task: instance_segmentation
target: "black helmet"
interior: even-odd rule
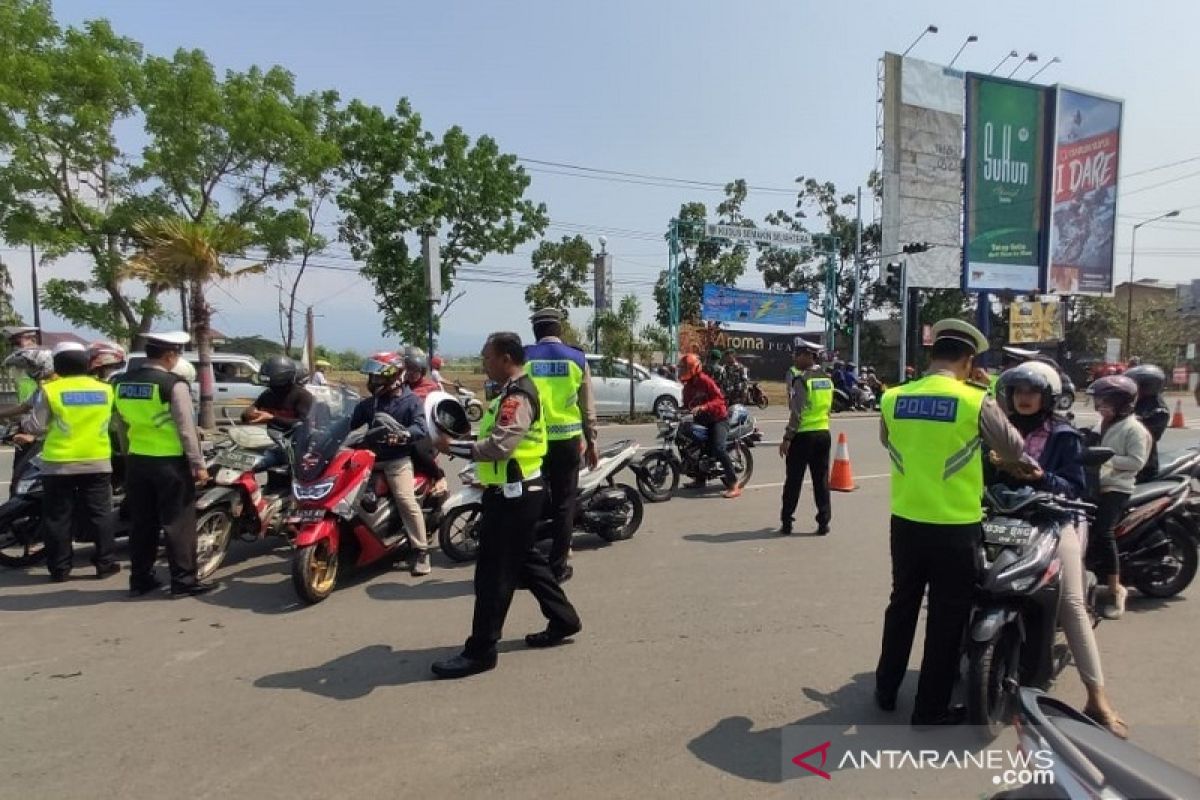
[[[407,347],[404,352],[403,357],[403,363],[405,370],[411,370],[423,373],[427,372],[428,368],[428,360],[426,354],[420,348],[414,347]]]
[[[1157,366],[1150,364],[1144,364],[1125,370],[1124,376],[1134,381],[1142,395],[1159,395],[1164,391],[1166,380],[1165,372]]]
[[[1052,413],[1055,406],[1055,400],[1062,391],[1061,379],[1056,369],[1041,361],[1035,360],[1026,362],[1005,371],[999,376],[996,387],[996,398],[1002,409],[1008,415],[1016,414],[1016,407],[1012,397],[1013,392],[1020,387],[1029,388],[1041,393],[1043,398],[1041,410],[1043,414]]]
[[[283,355],[277,355],[269,358],[261,367],[259,373],[259,382],[276,389],[287,387],[296,383],[299,373],[298,365],[290,358]]]
[[[443,433],[453,438],[465,438],[471,434],[471,426],[465,410],[458,400],[447,395],[441,399],[434,402],[430,415],[435,427]]]
[[[1138,390],[1137,384],[1131,379],[1123,375],[1115,375],[1101,378],[1092,383],[1087,389],[1087,393],[1117,409],[1119,414],[1128,412],[1136,401]]]

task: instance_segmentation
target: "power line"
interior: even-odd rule
[[[1120,196],[1126,197],[1130,195],[1152,190],[1167,185],[1192,178],[1200,175],[1200,171],[1197,171],[1165,180],[1158,183],[1132,190],[1121,192]]]
[[[690,185],[697,188],[705,187],[718,189],[723,191],[727,183],[712,181],[678,178],[625,171],[591,167],[580,165],[518,156],[518,160],[524,163],[605,175]],[[795,195],[799,193],[798,189],[789,189],[746,184],[748,189],[757,191]]]
[[[1200,155],[1191,157],[1160,165],[1121,175],[1121,179],[1126,179],[1193,162],[1200,161]]]

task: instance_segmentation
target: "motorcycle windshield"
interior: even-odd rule
[[[321,423],[312,420],[306,421],[299,425],[291,437],[292,462],[294,478],[300,483],[311,483],[323,475],[330,462],[342,447],[350,433],[350,415],[342,415]]]

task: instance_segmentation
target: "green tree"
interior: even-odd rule
[[[115,128],[136,114],[136,94],[142,84],[140,45],[116,34],[105,20],[89,21],[79,28],[59,28],[46,0],[0,0],[0,234],[9,242],[36,245],[45,264],[73,252],[87,253],[92,269],[89,279],[73,281],[53,278],[44,285],[43,302],[48,309],[73,322],[124,340],[147,327],[160,310],[154,286],[140,299],[124,284],[122,267],[127,254],[126,232],[132,219],[155,210],[154,201],[138,195],[127,155],[120,147]]]
[[[22,324],[22,320],[14,307],[12,291],[13,287],[9,268],[4,261],[0,259],[0,326],[15,325]]]
[[[552,308],[566,311],[573,308],[591,305],[591,297],[585,288],[593,259],[592,247],[582,235],[576,235],[572,237],[563,236],[561,242],[542,241],[530,257],[537,280],[525,289],[525,300],[532,312],[542,308]]]
[[[365,262],[363,273],[374,283],[385,332],[395,332],[405,341],[423,341],[430,307],[416,237],[425,230],[440,235],[443,300],[433,319],[436,331],[441,317],[461,294],[451,293],[457,271],[464,266],[477,265],[490,253],[510,253],[519,245],[542,233],[548,222],[544,204],[535,204],[524,196],[531,179],[513,155],[501,153],[495,141],[484,135],[474,142],[457,126],[450,128],[438,139],[423,129],[421,119],[406,100],[401,100],[392,114],[356,101],[350,103],[340,132],[344,163],[338,203],[343,215],[340,230],[354,257]]]
[[[682,205],[677,218],[685,235],[681,237],[682,257],[678,266],[680,322],[696,323],[701,319],[703,284],[733,285],[744,274],[749,256],[749,248],[743,244],[735,244],[721,240],[706,239],[703,235],[703,226],[706,221],[707,209],[703,203],[693,202]],[[742,207],[747,195],[747,186],[745,180],[739,179],[728,183],[725,188],[726,197],[716,208],[719,222],[753,227],[753,223],[742,214]],[[664,326],[670,323],[669,299],[667,275],[665,271],[660,274],[654,289],[658,322]]]
[[[207,287],[216,282],[263,272],[266,265],[231,268],[226,265],[226,258],[242,254],[254,239],[248,228],[229,221],[213,223],[195,222],[180,217],[141,220],[133,226],[140,246],[139,252],[127,263],[127,270],[154,287],[187,290],[199,363],[200,391],[200,427],[211,428],[215,425],[212,364],[211,309],[205,297]]]

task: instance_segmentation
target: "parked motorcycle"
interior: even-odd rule
[[[966,643],[968,721],[996,737],[1008,721],[1013,694],[1020,685],[1046,688],[1066,665],[1065,651],[1054,647],[1058,623],[1061,565],[1058,547],[1061,527],[1074,523],[1080,533],[1086,529],[1082,522],[1096,510],[1092,504],[1025,487],[1016,490],[1000,484],[987,489],[980,556],[981,572]],[[1113,457],[1112,450],[1093,448],[1084,457],[1097,465]],[[1097,580],[1088,572],[1086,593],[1089,608],[1093,607]]]
[[[363,445],[389,435],[405,438],[408,432],[389,415],[377,414],[366,432],[350,432],[348,415],[321,429],[302,424],[293,434],[293,494],[296,508],[291,520],[295,528],[292,581],[299,598],[310,604],[320,602],[332,592],[342,569],[393,561],[411,549],[409,537],[390,497],[390,490],[382,474],[377,471],[375,455]],[[427,530],[436,530],[440,524],[443,498],[432,493],[433,483],[426,475],[415,476],[416,495],[424,514]]]
[[[456,381],[453,385],[456,391],[459,401],[466,411],[468,420],[474,423],[479,421],[482,417],[485,411],[485,406],[477,397],[475,392],[467,389],[460,382]]]
[[[1191,477],[1179,476],[1164,480],[1141,484],[1135,487],[1125,512],[1115,529],[1122,583],[1133,586],[1147,596],[1165,598],[1177,595],[1189,586],[1195,577],[1200,557],[1198,550],[1200,534],[1196,529],[1193,508],[1195,499],[1191,493]]]
[[[748,404],[753,405],[760,409],[765,409],[769,406],[769,401],[767,396],[757,381],[752,381],[748,386],[746,392]]]
[[[1021,788],[994,795],[992,800],[1015,800],[1052,797],[1068,800],[1092,800],[1096,798],[1200,798],[1200,777],[1111,734],[1091,719],[1067,705],[1036,690],[1023,688],[1016,695],[1016,726],[1022,751],[1027,754],[1048,753],[1052,760],[1053,782],[1031,783]]]
[[[707,454],[707,427],[695,423],[691,414],[662,414],[658,422],[660,447],[649,452],[634,466],[639,491],[649,502],[661,502],[669,499],[678,488],[681,474],[695,480],[716,480],[723,476],[721,463]],[[755,425],[755,419],[744,406],[736,405],[730,408],[728,420],[730,427],[727,446],[735,471],[738,486],[745,487],[753,472],[753,459],[749,448],[762,437]]]
[[[209,460],[210,484],[196,501],[199,563],[205,565],[197,573],[201,579],[207,578],[222,564],[233,536],[247,542],[253,542],[270,535],[291,536],[289,521],[292,508],[291,469],[287,461],[268,468],[271,451],[281,446],[288,453],[287,434],[268,426],[237,425],[224,430],[225,441],[217,445]]]
[[[640,446],[629,440],[621,440],[598,452],[599,462],[594,471],[585,467],[580,471],[576,506],[575,530],[595,534],[609,543],[631,538],[639,529],[644,513],[642,500],[637,490],[614,479],[624,467],[631,467]],[[469,465],[458,473],[463,487],[446,501],[438,529],[439,545],[448,557],[457,562],[474,561],[478,551],[483,487],[476,481],[474,465]],[[550,538],[549,519],[539,522],[538,539]]]

